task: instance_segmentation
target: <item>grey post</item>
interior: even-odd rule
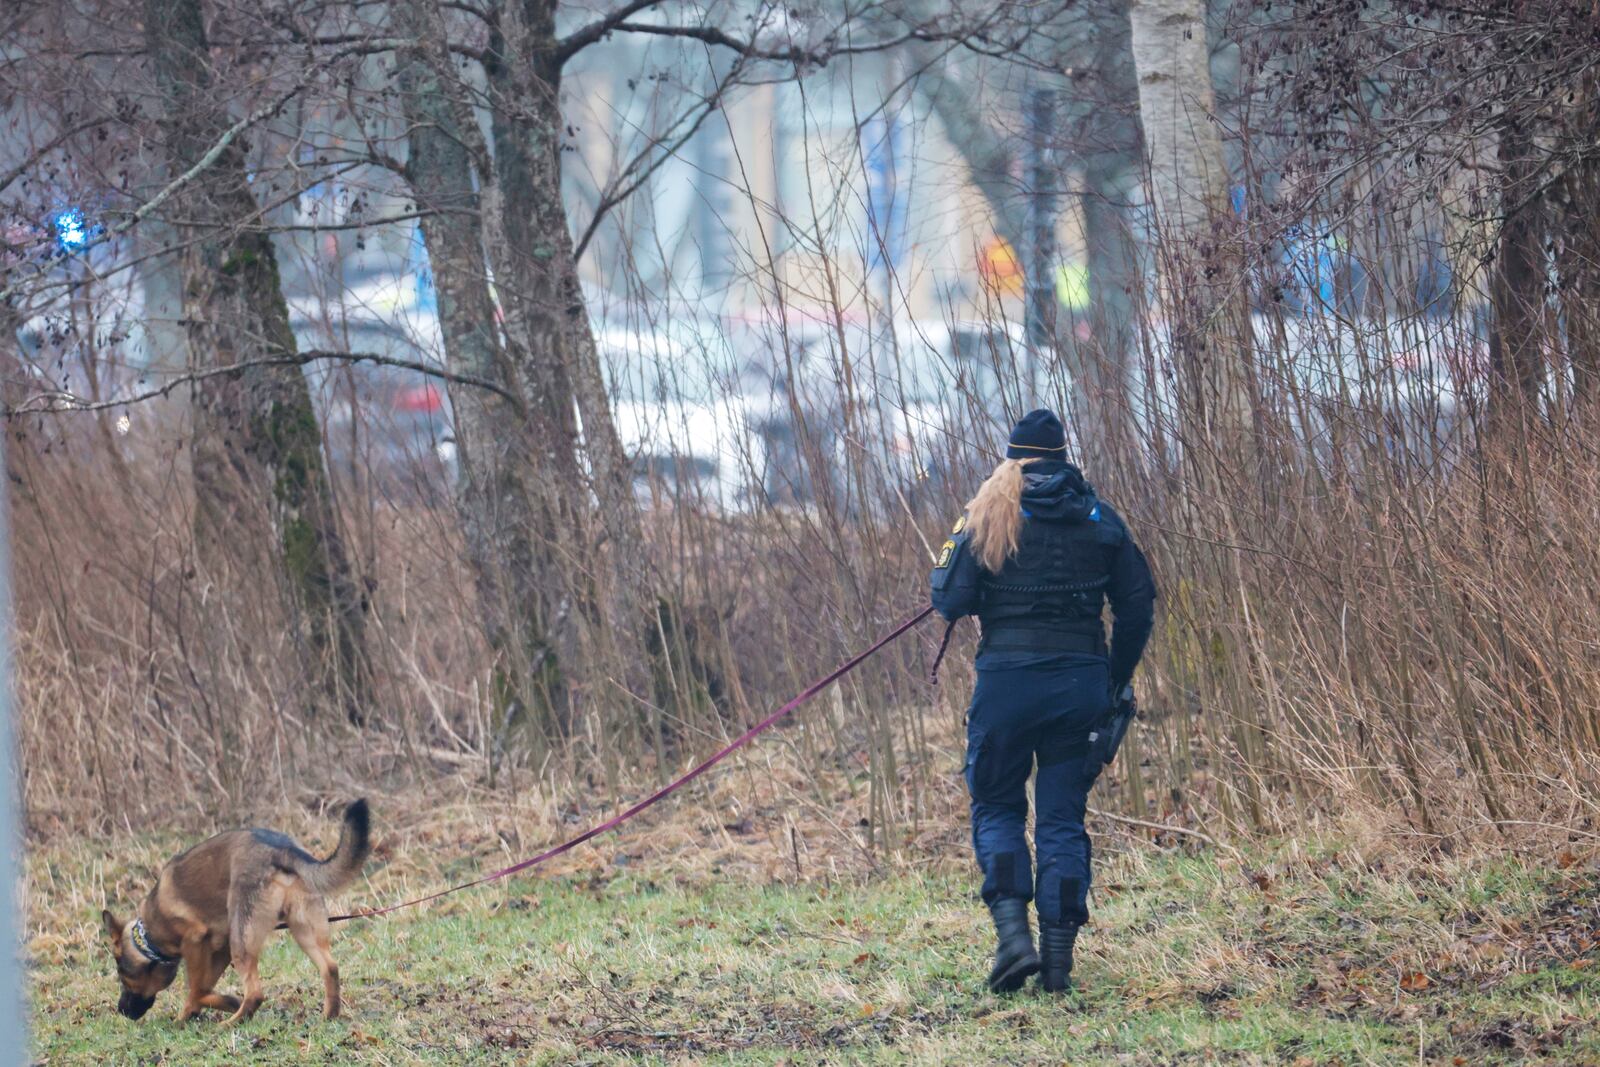
[[[0,488],[0,627],[4,627],[0,637],[0,1064],[24,1064],[29,1062],[24,1010],[21,928],[16,891],[21,862],[21,841],[18,831],[19,782],[12,727],[12,694],[11,616],[8,493]],[[0,434],[0,470],[4,470],[4,439]]]

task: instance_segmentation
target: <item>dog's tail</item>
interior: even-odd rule
[[[320,895],[336,894],[349,886],[360,873],[371,851],[370,836],[370,814],[366,799],[357,799],[349,805],[344,814],[340,838],[336,849],[326,860],[304,865],[299,871],[300,876],[313,891]]]

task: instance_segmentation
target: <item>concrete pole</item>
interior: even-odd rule
[[[20,783],[16,772],[12,722],[12,691],[11,618],[8,493],[0,489],[0,625],[5,631],[0,636],[0,1065],[25,1064],[30,1060],[25,1021],[21,927],[16,891],[22,860],[17,814],[20,803]],[[4,469],[4,435],[0,433],[0,470]]]

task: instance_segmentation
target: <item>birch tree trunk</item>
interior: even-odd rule
[[[1165,317],[1178,384],[1178,421],[1184,478],[1180,520],[1199,536],[1182,566],[1217,571],[1222,589],[1247,588],[1239,552],[1216,546],[1242,543],[1236,511],[1228,505],[1231,483],[1263,484],[1259,449],[1250,425],[1253,360],[1249,301],[1242,256],[1234,234],[1228,177],[1218,127],[1204,20],[1205,0],[1131,0],[1130,39],[1138,81],[1139,111],[1149,165],[1148,185],[1158,277],[1159,312]],[[1200,683],[1203,692],[1236,694],[1254,688],[1250,645],[1237,637],[1251,628],[1247,604],[1221,596],[1195,609],[1207,627],[1200,640],[1223,653],[1208,659]],[[1242,714],[1235,719],[1232,742],[1245,752],[1260,751],[1267,734],[1261,719]],[[1254,778],[1247,782],[1246,803],[1255,825],[1265,825],[1267,806]]]
[[[1234,438],[1241,449],[1249,415],[1250,333],[1248,297],[1239,260],[1228,239],[1230,188],[1218,127],[1206,36],[1204,0],[1131,0],[1130,11],[1131,48],[1138,79],[1139,111],[1150,171],[1150,193],[1157,238],[1161,305],[1169,323],[1178,370],[1184,384],[1185,415],[1189,433],[1213,445],[1207,452],[1228,452],[1223,439]]]
[[[215,579],[262,562],[282,581],[292,625],[315,690],[340,705],[352,721],[361,721],[371,685],[365,637],[365,600],[352,577],[322,456],[321,438],[305,376],[297,366],[266,366],[206,380],[195,385],[191,458],[196,495],[195,535],[198,552]],[[252,226],[259,210],[249,185],[244,151],[236,138],[217,151],[232,123],[213,73],[200,0],[145,0],[145,43],[156,72],[169,173],[187,173],[214,151],[216,155],[176,197],[184,323],[190,368],[197,370],[293,354],[296,350],[270,237]]]
[[[1220,138],[1215,123],[1215,108],[1204,19],[1204,0],[1132,0],[1129,8],[1132,52],[1137,73],[1140,115],[1150,165],[1154,203],[1164,229],[1175,238],[1191,239],[1203,233],[1228,209],[1228,183]]]

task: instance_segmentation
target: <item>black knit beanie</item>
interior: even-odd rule
[[[1055,413],[1047,409],[1037,409],[1024,416],[1012,430],[1006,452],[1008,459],[1050,458],[1064,459],[1066,445],[1063,425]]]

